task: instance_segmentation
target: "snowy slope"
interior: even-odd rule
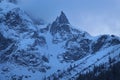
[[[63,11],[61,14],[53,23],[49,24],[35,24],[36,20],[32,19],[30,15],[19,6],[5,0],[2,2],[0,2],[0,80],[68,80],[70,79],[75,80],[79,73],[84,73],[88,71],[88,70],[92,70],[94,65],[98,65],[104,63],[108,64],[108,59],[109,57],[113,58],[117,58],[118,62],[119,60],[118,56],[120,53],[120,38],[114,35],[102,35],[94,37],[93,37],[88,33],[84,31],[75,29],[70,23]],[[37,21],[37,23],[42,23],[38,21]]]

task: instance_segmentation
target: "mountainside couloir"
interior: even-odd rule
[[[105,63],[109,65],[109,57],[116,60],[116,64],[120,59],[119,60],[120,50],[120,37],[118,37],[114,35],[102,35],[94,37],[92,36],[88,33],[84,31],[75,29],[70,23],[63,11],[60,15],[60,16],[56,18],[56,19],[53,23],[48,25],[46,24],[38,24],[40,25],[35,24],[30,15],[29,15],[19,6],[13,3],[4,1],[1,1],[0,6],[0,80],[76,80],[76,78],[80,75],[78,74],[83,74],[87,72],[88,71],[92,71],[94,67],[94,66],[98,66],[101,64]]]

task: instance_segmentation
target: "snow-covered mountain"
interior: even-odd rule
[[[81,73],[83,74],[93,69],[94,66],[99,66],[99,65],[104,63],[108,64],[109,62],[109,57],[113,58],[111,59],[116,59],[117,63],[120,59],[120,37],[118,37],[114,35],[102,35],[94,37],[92,36],[88,33],[84,31],[75,29],[74,26],[72,26],[64,13],[65,12],[61,12],[60,16],[56,18],[56,20],[51,24],[43,24],[43,21],[40,20],[40,22],[35,20],[25,11],[19,6],[13,2],[17,0],[1,0],[0,3],[0,80],[76,80],[76,79]],[[38,23],[40,24],[35,24]]]

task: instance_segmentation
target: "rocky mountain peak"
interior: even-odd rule
[[[118,61],[120,61],[120,38],[113,35],[102,35],[94,37],[89,35],[87,32],[78,30],[74,28],[73,27],[69,22],[66,16],[63,11],[61,11],[61,15],[51,24],[47,26],[48,25],[41,25],[39,23],[39,19],[36,20],[36,16],[35,18],[25,12],[18,6],[10,3],[9,5],[3,2],[4,3],[0,3],[0,9],[1,7],[0,16],[0,80],[76,80],[76,79],[81,73],[85,73],[89,71],[100,71],[93,68],[98,65],[100,65],[100,67],[97,69],[102,68],[102,71],[105,70],[106,66],[101,67],[101,65],[106,64],[108,66]],[[10,1],[17,1],[15,0],[7,0]],[[109,59],[110,57],[110,62],[109,63]],[[45,27],[47,28],[42,28]],[[17,74],[15,73],[18,72]]]
[[[64,12],[62,10],[61,13],[59,17],[57,17],[56,21],[61,24],[66,24],[64,23],[69,24],[69,21],[66,16]]]

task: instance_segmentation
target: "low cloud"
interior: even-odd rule
[[[119,36],[120,36],[120,18],[113,16],[113,17],[110,15],[105,14],[103,15],[97,15],[93,14],[95,15],[88,15],[86,16],[85,14],[83,18],[82,16],[80,20],[81,22],[77,28],[79,28],[85,30],[90,33],[90,34],[94,36],[104,34],[113,34]]]
[[[47,22],[51,22],[55,20],[55,18],[59,15],[61,10],[63,10],[66,14],[72,25],[79,29],[82,29],[89,32],[92,35],[97,36],[95,35],[106,34],[114,34],[120,36],[120,15],[119,17],[120,11],[120,4],[119,6],[120,1],[118,0],[75,0],[48,0],[21,0],[22,7],[23,5],[25,9],[28,10],[38,17],[43,19],[47,21]]]

